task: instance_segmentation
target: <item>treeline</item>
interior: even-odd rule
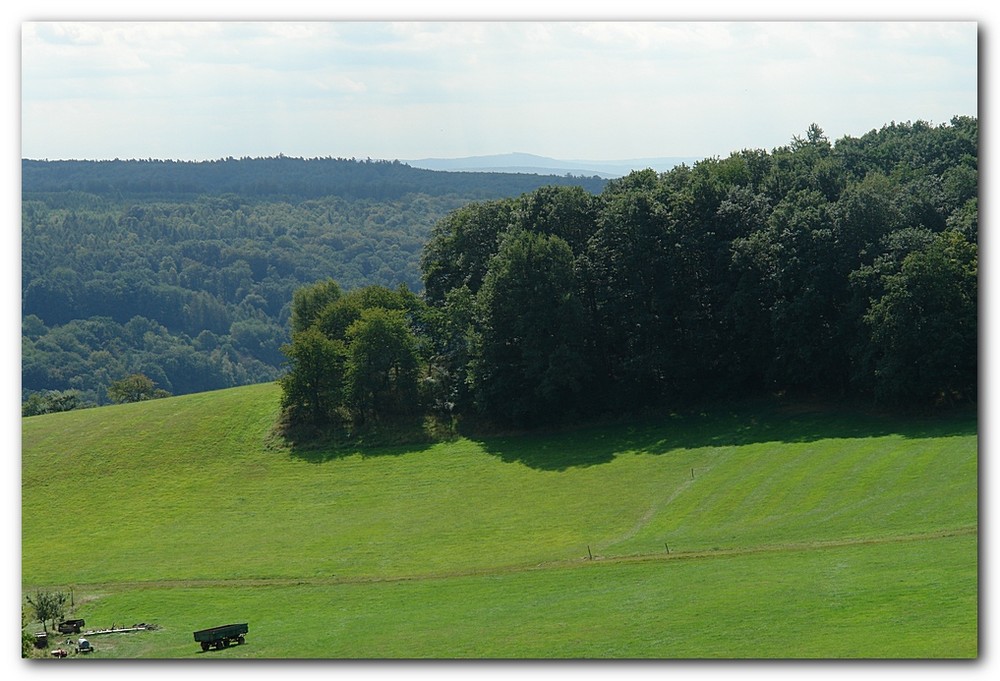
[[[333,275],[346,291],[371,284],[422,289],[419,259],[434,223],[477,196],[503,197],[510,191],[502,174],[481,174],[465,196],[465,173],[432,173],[438,195],[408,193],[394,199],[344,198],[366,183],[370,172],[395,172],[405,177],[412,169],[398,164],[286,159],[253,159],[202,164],[144,161],[84,162],[23,162],[22,239],[22,401],[38,395],[56,406],[106,404],[109,383],[128,375],[143,374],[174,395],[274,380],[282,374],[281,345],[288,341],[292,292],[304,285]],[[330,193],[317,199],[280,200],[253,193],[262,188],[249,179],[258,175],[286,188],[297,174],[282,175],[284,166],[318,172],[316,183]],[[200,192],[167,200],[153,187],[171,179],[170,168],[191,174],[190,192]],[[518,187],[536,188],[553,178],[521,176]],[[246,194],[212,194],[232,187],[246,189]],[[345,177],[322,174],[327,165]],[[208,168],[211,181],[195,181]]]
[[[73,191],[117,199],[190,199],[204,195],[234,194],[243,198],[296,201],[334,196],[347,199],[398,200],[409,194],[433,196],[458,195],[478,199],[517,195],[537,188],[540,184],[579,185],[596,192],[603,188],[603,179],[486,172],[448,173],[415,168],[398,161],[345,159],[328,157],[304,159],[280,155],[276,157],[230,158],[208,161],[139,160],[65,161],[22,160],[22,191],[25,196]]]
[[[285,348],[292,371],[283,379],[288,415],[316,423],[387,418],[403,413],[472,414],[508,425],[533,425],[710,400],[787,393],[830,399],[863,399],[902,409],[975,402],[977,389],[977,120],[961,116],[940,127],[922,123],[895,124],[832,144],[817,125],[774,151],[746,150],[661,174],[646,170],[609,183],[599,196],[571,187],[545,187],[517,198],[486,201],[459,208],[437,224],[422,257],[424,296],[371,294],[346,317],[335,283],[327,282],[297,292],[298,307],[291,344]],[[362,340],[381,333],[383,345]]]

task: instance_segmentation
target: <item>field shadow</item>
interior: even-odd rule
[[[366,458],[380,456],[390,456],[423,451],[440,442],[445,436],[419,421],[373,424],[361,430],[344,423],[319,428],[307,426],[287,427],[278,426],[270,435],[267,443],[270,448],[286,451],[293,457],[312,463],[318,464],[357,455]]]
[[[851,408],[794,404],[754,404],[644,417],[630,422],[605,423],[569,429],[524,432],[509,436],[467,436],[490,454],[508,463],[519,463],[538,470],[556,471],[608,463],[621,453],[636,451],[658,455],[677,450],[748,445],[758,443],[804,443],[827,439],[860,439],[896,435],[908,438],[920,438],[973,435],[977,433],[977,415],[973,409],[951,412],[934,416],[907,416],[880,414]]]

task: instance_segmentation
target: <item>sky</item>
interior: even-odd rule
[[[946,123],[955,115],[978,115],[977,23],[969,20],[873,21],[589,21],[504,19],[488,21],[56,21],[26,21],[21,24],[21,157],[39,159],[164,158],[192,160],[275,155],[410,159],[524,152],[564,159],[610,160],[667,156],[722,157],[744,148],[774,149],[817,123],[831,140],[863,134],[895,120]]]

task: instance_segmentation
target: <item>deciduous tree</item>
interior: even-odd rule
[[[109,399],[115,403],[128,403],[168,397],[170,393],[162,389],[156,388],[154,381],[144,374],[134,374],[112,382],[107,391]]]
[[[52,622],[54,628],[55,620],[64,617],[67,594],[60,591],[48,591],[39,589],[25,597],[28,603],[34,610],[36,618],[43,624],[43,628],[48,629],[48,621]]]
[[[893,404],[951,402],[962,400],[975,401],[977,380],[977,246],[965,240],[959,232],[949,230],[937,236],[931,244],[906,256],[898,272],[886,275],[883,280],[885,293],[872,304],[865,319],[870,328],[876,396]]]
[[[282,403],[284,408],[291,411],[293,418],[304,418],[317,427],[330,421],[343,396],[346,350],[343,341],[331,339],[314,326],[293,334],[291,343],[281,347],[288,360],[289,370],[279,381],[283,391]]]
[[[476,400],[481,411],[501,420],[518,423],[537,423],[555,420],[572,413],[579,405],[586,378],[583,353],[585,332],[581,305],[577,297],[573,255],[567,243],[559,237],[518,230],[508,234],[490,265],[477,299],[477,315],[474,347],[470,370]]]
[[[360,317],[347,330],[347,357],[345,373],[345,396],[354,413],[362,423],[374,417],[403,415],[417,412],[419,360],[415,338],[402,311],[376,307],[363,310]]]

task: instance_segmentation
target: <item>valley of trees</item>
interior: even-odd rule
[[[293,293],[302,286],[332,276],[347,290],[374,284],[394,287],[401,283],[418,292],[422,288],[419,257],[434,224],[452,211],[474,200],[514,196],[547,184],[588,184],[599,191],[605,181],[492,173],[444,173],[415,169],[396,162],[277,158],[194,163],[162,161],[22,161],[22,401],[27,415],[114,402],[108,391],[114,381],[133,375],[146,376],[163,392],[182,394],[274,380],[281,376]]]
[[[366,424],[373,420],[431,414],[451,418],[462,414],[509,426],[523,427],[640,411],[653,406],[683,407],[702,402],[785,393],[827,400],[862,400],[896,409],[923,409],[975,402],[977,396],[978,126],[975,118],[959,117],[944,125],[896,124],[832,144],[817,125],[774,151],[746,150],[665,172],[642,171],[611,182],[597,195],[578,187],[543,187],[515,198],[480,201],[454,210],[436,224],[421,257],[422,297],[407,287],[370,286],[346,293],[331,279],[295,291],[288,373],[282,380],[287,413],[292,422]]]

